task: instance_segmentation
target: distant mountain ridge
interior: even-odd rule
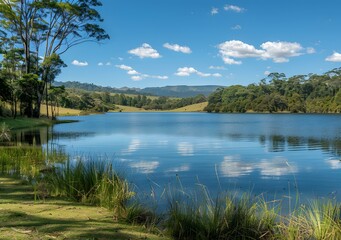
[[[218,88],[223,86],[214,85],[192,86],[183,85],[173,86],[157,87],[137,88],[121,87],[123,88],[106,87],[100,86],[90,83],[82,83],[74,81],[61,82],[55,81],[53,85],[58,86],[64,85],[67,88],[74,88],[81,89],[89,91],[108,92],[115,93],[132,94],[151,95],[157,96],[178,97],[182,98],[187,97],[193,97],[199,94],[204,94],[202,95],[208,96]]]

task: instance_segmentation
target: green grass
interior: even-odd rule
[[[50,198],[34,201],[34,193],[33,188],[29,185],[23,184],[21,180],[7,177],[0,177],[0,239],[20,239],[24,240],[29,239],[31,240],[42,239],[122,239],[126,240],[131,239],[142,239],[159,240],[163,239],[167,240],[168,238],[149,233],[144,227],[132,225],[116,221],[113,217],[112,212],[106,209],[98,207],[85,205],[63,199],[55,198]]]
[[[55,124],[66,123],[70,123],[75,121],[69,120],[52,120],[45,118],[36,119],[34,118],[25,118],[19,117],[15,119],[11,118],[6,118],[0,117],[0,124],[4,123],[12,130],[28,128],[40,127],[47,126],[51,126]]]

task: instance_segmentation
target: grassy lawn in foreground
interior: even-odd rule
[[[87,206],[76,203],[58,199],[50,199],[34,201],[34,191],[30,185],[25,185],[19,180],[2,176],[0,179],[0,239],[145,239],[158,240],[167,238],[148,233],[143,227],[124,224],[115,222],[110,211],[99,207]]]

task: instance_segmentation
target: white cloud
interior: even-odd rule
[[[88,66],[88,63],[86,62],[87,61],[83,62],[77,60],[73,60],[71,64],[77,66],[81,67]]]
[[[107,66],[111,66],[111,62],[107,62],[104,64],[103,62],[99,62],[98,65],[99,66],[105,66],[103,65]]]
[[[266,71],[265,70],[264,75],[268,76],[271,72],[270,71]]]
[[[133,68],[129,66],[123,64],[121,65],[115,65],[115,67],[120,68],[120,69],[128,71],[133,70]]]
[[[243,28],[239,25],[236,25],[230,28],[233,30],[240,30]]]
[[[236,40],[230,40],[232,41],[227,41],[218,45],[219,51],[223,60],[227,64],[240,64],[243,62],[233,59],[236,58],[257,58],[266,60],[267,59],[272,59],[274,62],[279,63],[288,62],[290,57],[294,57],[302,55],[303,47],[299,43],[293,42],[266,42],[260,45],[261,49],[258,49],[252,45]]]
[[[211,11],[211,15],[215,15],[219,13],[219,9],[214,7],[212,7]]]
[[[130,78],[134,81],[139,81],[144,79],[140,76],[136,75],[134,76],[133,76]]]
[[[133,70],[128,70],[127,73],[129,75],[138,75],[139,73],[135,70],[131,69]]]
[[[126,71],[128,75],[132,75],[131,78],[134,81],[139,81],[148,78],[150,78],[164,80],[168,79],[168,76],[152,75],[147,74],[143,74],[133,69],[132,67],[125,65],[121,64],[123,65],[115,65],[115,67]]]
[[[302,55],[301,50],[302,52],[303,48],[299,43],[293,42],[295,43],[287,42],[266,42],[261,45],[261,48],[265,50],[265,54],[264,52],[262,56],[264,58],[268,58],[273,59],[273,61],[278,63],[287,62],[289,61],[288,57],[294,57]]]
[[[141,58],[159,58],[162,56],[156,51],[158,50],[153,49],[149,44],[145,43],[143,43],[141,47],[133,49],[128,51],[128,53],[135,55]]]
[[[187,53],[185,54],[190,54],[192,52],[190,48],[186,46],[181,46],[177,44],[172,44],[166,43],[162,46],[164,47],[171,50],[178,52]]]
[[[176,73],[174,74],[177,76],[183,77],[193,75],[191,74],[195,74],[201,77],[221,77],[222,75],[218,73],[203,73],[199,71],[192,67],[184,67],[182,68],[178,68]]]
[[[331,62],[341,62],[341,53],[335,52],[331,55],[329,56],[324,60]]]
[[[307,49],[306,47],[306,51],[308,54],[312,54],[316,53],[316,51],[313,47],[308,47]]]
[[[212,66],[212,64],[209,68],[209,69],[216,70],[228,70],[223,66]]]
[[[233,11],[239,13],[244,12],[245,10],[245,9],[238,6],[232,5],[225,5],[224,8],[225,11]]]

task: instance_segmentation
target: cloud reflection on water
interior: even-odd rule
[[[220,172],[223,177],[238,177],[248,175],[258,169],[262,177],[276,176],[280,176],[292,174],[297,173],[298,169],[296,165],[289,164],[287,159],[283,157],[276,157],[272,159],[264,159],[257,163],[247,162],[243,162],[240,158],[240,156],[225,156],[223,161],[220,165]]]
[[[167,173],[173,173],[182,172],[186,172],[190,170],[190,166],[187,164],[183,164],[185,165],[182,165],[178,167],[176,167],[166,170]]]
[[[129,164],[131,168],[135,168],[136,169],[138,173],[146,174],[150,174],[155,172],[155,171],[158,167],[159,166],[159,162],[157,161],[139,161],[141,162],[137,162],[131,163]]]
[[[192,144],[188,142],[180,142],[179,144],[178,142],[177,151],[178,149],[178,154],[182,156],[193,156],[194,154],[194,149],[193,144]]]

